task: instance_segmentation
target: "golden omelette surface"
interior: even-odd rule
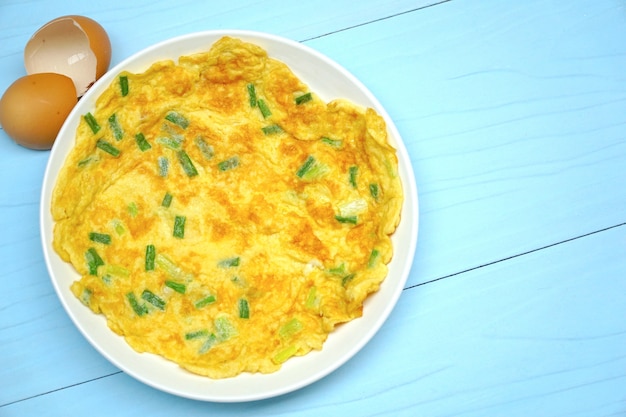
[[[231,377],[243,372],[275,372],[286,359],[319,349],[336,325],[361,316],[364,300],[379,288],[393,254],[390,236],[398,225],[403,197],[395,151],[388,143],[385,122],[373,109],[363,109],[342,99],[325,103],[282,63],[268,57],[263,48],[225,36],[207,52],[179,58],[179,62],[160,61],[141,74],[123,73],[98,99],[95,110],[84,117],[77,130],[76,143],[62,169],[53,193],[54,249],[82,275],[71,290],[90,309],[105,316],[109,327],[138,351],[161,355],[190,371],[213,378]]]

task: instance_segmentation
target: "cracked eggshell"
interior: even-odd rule
[[[111,44],[108,35],[102,26],[94,20],[83,16],[69,15],[57,18],[47,23],[37,30],[27,43],[24,53],[24,61],[27,74],[44,73],[57,73],[65,75],[73,80],[78,97],[82,96],[96,80],[100,78],[108,69],[111,58]]]

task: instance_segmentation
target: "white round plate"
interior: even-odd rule
[[[264,33],[233,30],[221,30],[195,33],[167,40],[137,53],[114,67],[92,86],[69,115],[53,146],[45,173],[41,196],[40,223],[44,256],[53,285],[67,313],[88,341],[113,364],[138,380],[160,390],[183,397],[214,402],[239,402],[257,400],[278,396],[301,388],[321,379],[349,360],[372,338],[388,317],[400,296],[410,271],[416,246],[418,226],[418,202],[416,185],[409,157],[396,127],[384,109],[368,89],[344,68],[318,52],[297,42]],[[61,260],[52,247],[53,223],[50,211],[51,197],[57,176],[74,143],[76,130],[81,116],[94,108],[96,100],[121,71],[144,72],[152,63],[165,59],[177,60],[180,56],[208,50],[221,36],[230,36],[262,46],[270,56],[289,65],[295,74],[323,99],[346,98],[358,104],[375,109],[386,120],[390,141],[397,149],[400,173],[405,197],[400,225],[392,238],[395,252],[389,267],[389,274],[379,291],[366,300],[363,316],[340,327],[329,336],[322,350],[288,360],[279,371],[272,374],[243,374],[229,379],[213,380],[187,372],[175,364],[155,355],[137,353],[123,339],[108,328],[103,316],[94,314],[77,300],[70,290],[71,283],[80,277],[71,265]]]

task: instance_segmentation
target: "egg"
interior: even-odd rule
[[[47,23],[35,32],[27,43],[24,52],[24,62],[27,74],[44,73],[57,73],[65,75],[73,80],[78,97],[82,96],[96,80],[100,78],[108,69],[111,58],[111,44],[107,33],[99,23],[89,17],[74,15],[70,15],[57,18]]]
[[[29,148],[43,150],[50,149],[62,125],[70,112],[77,102],[76,90],[73,81],[65,75],[54,73],[39,73],[22,77],[15,81],[5,92],[0,100],[0,124],[4,130],[16,143]]]

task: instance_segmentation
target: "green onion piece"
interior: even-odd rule
[[[254,84],[250,83],[248,85],[247,83],[247,88],[249,99],[250,107],[253,108],[257,106],[257,102],[256,91]]]
[[[98,267],[104,265],[104,262],[97,252],[95,248],[91,247],[86,251],[85,256],[87,263],[90,275],[96,276]]]
[[[296,105],[300,105],[312,100],[312,95],[309,91],[309,93],[306,93],[295,98],[295,101]]]
[[[179,161],[185,173],[190,177],[192,177],[198,175],[198,172],[195,167],[188,154],[183,150],[182,150],[177,153]]]
[[[175,216],[175,218],[173,230],[173,236],[177,238],[184,238],[185,228],[186,217],[184,216]]]
[[[239,317],[243,319],[248,319],[250,315],[249,309],[249,305],[247,300],[243,298],[239,299],[238,304]]]
[[[198,136],[195,140],[195,143],[205,158],[205,159],[210,160],[214,155],[214,148],[205,141],[202,137]]]
[[[214,324],[216,335],[218,341],[224,341],[238,334],[237,330],[230,321],[227,317],[219,317],[215,319]]]
[[[185,339],[188,340],[192,340],[209,336],[209,334],[208,330],[204,329],[196,331],[185,333]]]
[[[227,258],[222,260],[218,262],[218,266],[222,268],[226,268],[239,266],[240,264],[240,257],[236,256],[238,257]]]
[[[123,97],[128,95],[129,89],[128,81],[128,77],[124,75],[119,77],[119,81],[121,94]]]
[[[138,207],[135,202],[132,202],[128,204],[127,209],[131,217],[135,218],[138,214]]]
[[[92,157],[88,157],[78,162],[77,166],[79,167],[83,167],[89,164],[93,160]]]
[[[199,354],[203,354],[205,353],[213,347],[218,341],[217,337],[215,334],[211,333],[201,347],[198,352]]]
[[[140,132],[135,135],[135,139],[138,146],[141,151],[144,152],[148,150],[152,147],[143,134],[143,133]]]
[[[378,184],[374,183],[373,183],[369,185],[370,195],[375,199],[373,200],[378,201],[379,197],[379,188]]]
[[[195,308],[199,309],[216,302],[216,298],[214,295],[210,295],[206,297],[201,299],[194,304]]]
[[[263,127],[262,126],[262,131],[265,135],[269,135],[276,134],[283,132],[283,130],[279,125],[275,124],[271,125],[270,125]]]
[[[288,322],[281,327],[279,331],[279,336],[284,339],[290,338],[290,337],[299,332],[303,329],[303,325],[297,318],[293,318]]]
[[[161,205],[162,207],[169,208],[172,202],[173,196],[169,193],[167,191],[163,198]]]
[[[186,285],[181,283],[169,280],[165,280],[165,286],[166,286],[181,294],[185,294],[186,290]]]
[[[288,360],[291,357],[295,355],[297,351],[297,347],[295,345],[291,345],[279,352],[273,357],[273,361],[276,363],[281,364]]]
[[[111,155],[115,157],[118,157],[121,153],[119,149],[118,149],[108,142],[102,139],[98,139],[96,143],[96,147]]]
[[[108,245],[111,243],[111,236],[108,234],[94,232],[90,232],[92,233],[89,233],[89,239],[92,241]]]
[[[165,309],[166,302],[161,298],[156,295],[152,292],[146,289],[142,292],[141,297],[143,299],[154,306],[155,307],[161,310]]]
[[[321,177],[328,172],[328,168],[325,164],[321,163],[315,159],[312,155],[309,155],[305,161],[296,172],[296,176],[304,180],[309,181],[317,179]]]
[[[150,244],[146,246],[145,255],[145,271],[153,271],[155,268],[155,262],[156,252],[154,244]]]
[[[223,172],[226,171],[236,168],[239,164],[239,160],[238,156],[234,156],[218,163],[218,169]]]
[[[159,175],[161,177],[165,177],[168,175],[169,167],[169,161],[167,157],[162,156],[157,159]]]
[[[170,111],[165,117],[165,119],[185,129],[189,126],[189,121],[183,116],[179,113],[174,111]]]
[[[357,176],[358,171],[358,167],[355,165],[349,167],[349,181],[353,188],[357,188],[356,178]]]
[[[326,137],[322,137],[321,140],[324,143],[334,148],[339,148],[342,146],[343,142],[342,140],[331,139],[331,138]]]
[[[157,253],[155,259],[156,265],[164,270],[171,277],[179,281],[183,281],[188,282],[193,278],[192,274],[184,271],[177,265],[166,256],[161,253]]]
[[[335,218],[338,222],[346,224],[351,224],[356,225],[357,223],[357,216],[355,215],[347,216],[335,215]]]
[[[89,112],[84,115],[84,119],[91,129],[94,134],[98,132],[101,128],[100,126],[93,115]]]
[[[116,219],[112,221],[113,226],[115,231],[118,236],[122,236],[125,232],[125,229],[121,221],[122,220]]]
[[[158,137],[155,141],[159,144],[165,147],[176,151],[181,149],[182,145],[182,138],[174,137]]]
[[[126,278],[126,277],[130,276],[130,271],[127,269],[121,266],[117,265],[106,265],[105,268],[105,273],[109,275],[114,275],[114,276]]]
[[[144,305],[139,303],[134,294],[134,293],[130,292],[126,294],[127,300],[128,300],[130,305],[134,311],[138,316],[142,316],[148,313],[148,308]]]
[[[118,141],[122,139],[124,134],[123,130],[117,119],[117,113],[116,115],[115,113],[110,116],[108,120],[109,126],[112,132],[113,132],[114,138]]]
[[[341,275],[345,274],[346,270],[345,264],[343,263],[341,263],[341,264],[336,267],[335,267],[328,269],[328,272],[335,275]]]
[[[91,299],[92,294],[93,294],[92,290],[88,288],[84,288],[81,294],[80,299],[80,300],[84,305],[89,306]]]
[[[312,286],[310,289],[306,299],[305,304],[306,308],[307,308],[311,309],[319,306],[320,299],[317,295],[317,290],[315,286]]]
[[[263,118],[268,118],[272,113],[267,104],[263,99],[258,99],[257,103],[258,107],[262,114]]]
[[[342,278],[342,286],[346,287],[345,286],[355,277],[355,274],[353,273],[348,275],[347,275]]]
[[[370,255],[367,266],[370,268],[374,267],[376,263],[380,256],[380,254],[379,250],[375,249],[373,249]]]

